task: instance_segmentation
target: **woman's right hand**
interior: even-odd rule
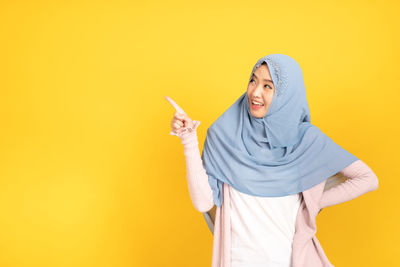
[[[175,108],[176,112],[175,112],[170,124],[171,126],[171,134],[173,133],[176,135],[178,135],[187,129],[184,128],[189,128],[193,129],[194,125],[194,121],[191,119],[189,117],[183,110],[183,109],[178,106],[170,97],[166,96],[165,95],[166,100]]]

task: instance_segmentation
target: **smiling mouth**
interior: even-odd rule
[[[254,110],[258,110],[262,108],[263,108],[264,104],[265,103],[259,102],[261,101],[249,100],[251,109]]]
[[[264,104],[259,102],[251,101],[252,105],[260,106],[264,106]]]

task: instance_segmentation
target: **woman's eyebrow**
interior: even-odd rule
[[[264,79],[264,81],[267,81],[273,83],[273,81],[268,79]],[[253,72],[253,76],[255,76],[258,80],[258,78]]]

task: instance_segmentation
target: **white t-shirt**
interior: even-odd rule
[[[300,193],[282,197],[261,197],[249,195],[241,192],[230,186],[230,214],[232,234],[231,241],[231,267],[291,267],[292,247],[292,243],[295,230],[295,223],[302,196]]]

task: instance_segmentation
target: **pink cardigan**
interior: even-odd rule
[[[338,174],[333,176],[321,183],[301,193],[303,197],[302,198],[295,224],[296,230],[294,236],[292,247],[292,267],[330,267],[334,266],[329,261],[315,235],[316,231],[316,217],[322,208],[348,201],[368,192],[378,189],[378,181],[377,177],[371,169],[361,160],[357,160],[342,170]],[[231,247],[230,238],[230,205],[224,205],[224,203],[230,203],[229,185],[224,182],[223,191],[223,201],[221,207],[216,208],[215,222],[213,223],[207,219],[208,215],[207,212],[214,207],[212,190],[208,182],[208,177],[202,163],[201,155],[199,150],[197,134],[196,130],[200,123],[199,121],[195,121],[195,126],[187,131],[177,134],[183,144],[187,170],[188,189],[195,209],[204,214],[211,230],[214,236],[213,241],[212,267],[230,267],[230,251]],[[348,178],[340,182],[339,177]]]

